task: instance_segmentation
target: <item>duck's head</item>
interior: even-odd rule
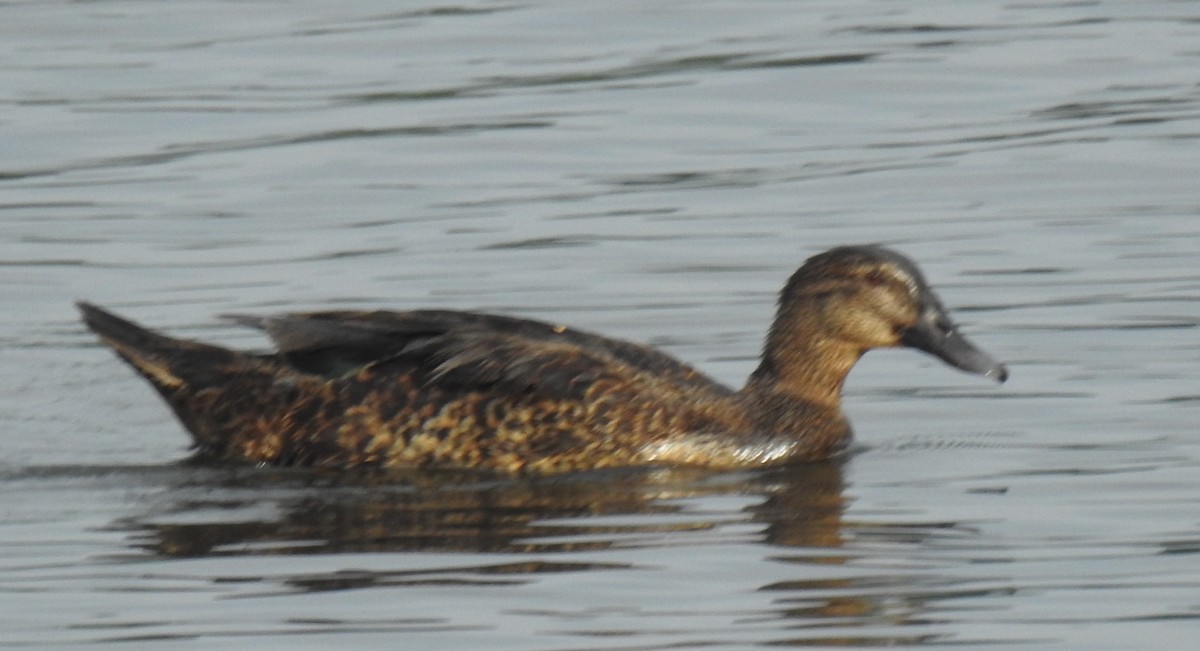
[[[791,277],[781,293],[779,312],[772,329],[759,373],[769,373],[786,382],[786,376],[795,375],[798,383],[806,376],[821,374],[821,369],[806,368],[818,363],[829,366],[830,375],[844,376],[860,355],[873,348],[904,346],[922,350],[959,369],[1005,382],[1008,370],[961,334],[915,264],[903,255],[881,246],[846,246],[833,249],[809,258]],[[840,376],[836,386],[840,392]]]

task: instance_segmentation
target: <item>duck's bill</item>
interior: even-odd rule
[[[924,351],[961,370],[989,377],[999,383],[1005,382],[1008,376],[1007,367],[990,356],[961,334],[958,329],[939,306],[932,306],[927,308],[919,322],[907,330],[901,340],[904,345]]]

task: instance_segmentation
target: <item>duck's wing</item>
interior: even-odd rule
[[[367,365],[394,355],[413,342],[439,334],[438,330],[414,320],[402,319],[403,313],[345,311],[282,314],[266,316],[227,314],[223,318],[261,330],[269,336],[283,359],[301,371],[332,377],[339,377]]]
[[[303,371],[336,378],[371,364],[404,364],[440,383],[529,382],[540,375],[549,386],[571,377],[574,381],[618,368],[685,391],[712,391],[726,396],[733,393],[692,367],[653,348],[540,321],[472,312],[436,310],[400,311],[335,311],[287,314],[264,317],[228,316],[236,321],[265,331],[288,362]]]

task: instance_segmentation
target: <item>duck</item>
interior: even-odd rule
[[[853,433],[841,406],[843,385],[853,366],[868,350],[903,346],[928,353],[955,368],[1003,383],[1009,371],[962,334],[914,262],[895,250],[879,245],[838,246],[808,258],[785,282],[757,366],[740,389],[730,388],[658,349],[552,323],[489,313],[432,309],[405,311],[324,311],[263,316],[231,315],[232,321],[264,331],[276,348],[268,353],[243,351],[160,334],[87,302],[78,302],[84,324],[158,392],[191,435],[198,455],[216,460],[278,466],[484,469],[506,473],[554,473],[628,466],[695,466],[719,469],[743,469],[823,460],[843,453]]]

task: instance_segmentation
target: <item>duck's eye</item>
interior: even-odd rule
[[[867,272],[865,279],[869,284],[876,287],[884,285],[887,281],[887,277],[881,270],[874,269]]]

